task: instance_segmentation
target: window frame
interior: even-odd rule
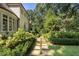
[[[15,31],[14,28],[15,27],[17,26],[13,26],[15,25],[15,18],[14,18],[11,16],[4,13],[1,13],[1,32],[14,32]],[[7,30],[4,31],[3,28],[3,15],[6,15],[7,17]],[[9,24],[10,26],[9,22],[10,24],[9,20],[11,20],[12,24],[12,30],[10,31],[9,29]],[[14,20],[14,24],[13,25],[13,20]],[[8,18],[12,17],[11,18],[11,19]]]
[[[11,32],[13,31],[13,18],[9,16],[9,18],[8,23],[9,21],[8,27],[8,31]],[[11,26],[11,31],[10,28],[10,24]],[[10,23],[11,21],[11,25]],[[10,18],[11,18],[11,19],[10,20]]]
[[[1,28],[2,32],[8,32],[8,16],[5,14],[1,14],[2,19],[1,17],[2,21],[1,19],[2,23],[1,26],[2,28],[2,30]],[[7,24],[6,27],[7,25],[7,30],[3,30],[3,19],[4,19],[3,15],[6,15],[7,16],[6,21],[7,19]]]

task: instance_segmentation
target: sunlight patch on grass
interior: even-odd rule
[[[66,46],[62,45],[64,46],[58,45],[54,45],[49,47],[56,52],[52,53],[53,55],[58,56],[79,56],[79,46]],[[61,48],[58,48],[59,47]]]
[[[66,47],[62,46],[61,47],[61,48],[56,51],[60,54],[63,54],[64,48]]]

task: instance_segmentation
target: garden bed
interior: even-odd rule
[[[32,45],[33,45],[35,40],[35,36],[31,33],[25,32],[25,31],[21,29],[20,28],[18,32],[17,30],[17,32],[13,34],[13,37],[9,37],[9,38],[4,40],[0,38],[0,56],[22,56],[26,55],[27,52],[30,47],[32,47]]]

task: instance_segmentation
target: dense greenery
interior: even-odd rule
[[[78,10],[79,8],[79,4],[73,4],[65,3],[67,4],[59,3],[60,4],[52,3],[54,4],[50,3],[52,4],[46,3],[48,4],[43,3],[41,4],[37,4],[36,8],[34,8],[36,9],[32,11],[32,9],[30,13],[28,9],[27,13],[28,11],[28,15],[30,15],[29,18],[30,18],[32,22],[31,25],[32,25],[31,30],[33,33],[39,33],[37,34],[43,33],[47,33],[51,31],[74,31],[78,32],[79,30],[79,14]]]
[[[14,32],[13,37],[10,37],[7,39],[6,40],[0,39],[0,55],[3,56],[9,56],[7,55],[11,56],[9,55],[16,56],[21,56],[19,55],[23,56],[21,55],[26,55],[27,52],[30,47],[32,46],[35,39],[34,35],[30,33],[26,32],[22,29],[20,29],[15,33]]]
[[[52,36],[50,37],[57,38],[79,38],[79,32],[71,32],[67,31],[69,32],[57,31],[52,31],[48,33]]]
[[[53,44],[64,45],[79,45],[79,39],[73,38],[52,38],[51,40]]]

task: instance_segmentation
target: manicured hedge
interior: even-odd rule
[[[52,38],[51,41],[53,44],[66,45],[79,45],[79,39],[77,38]]]
[[[33,44],[35,40],[35,36],[31,33],[26,32],[22,29],[19,29],[15,34],[14,32],[13,37],[10,37],[7,39],[6,40],[0,39],[0,56],[21,56],[26,55],[26,54],[28,50]]]
[[[49,41],[54,42],[52,43],[57,44],[70,45],[79,45],[79,32],[59,32],[61,31],[58,32],[54,31],[56,32],[53,31],[49,33],[48,37]]]

